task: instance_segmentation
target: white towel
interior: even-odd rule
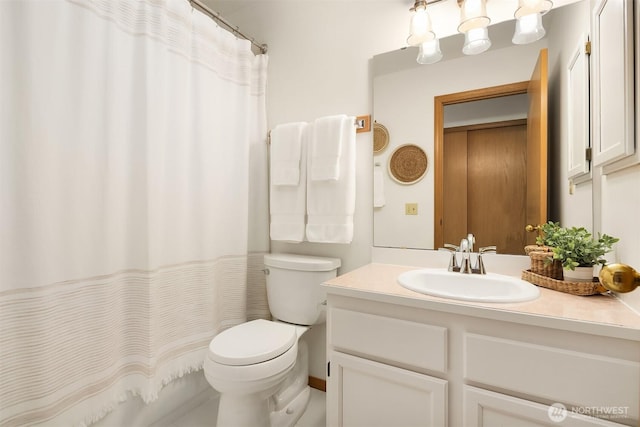
[[[375,165],[373,173],[373,207],[378,208],[385,206],[384,185],[384,181],[383,170],[380,165]]]
[[[308,216],[306,230],[307,240],[311,242],[338,243],[350,243],[353,238],[353,216],[355,209],[356,181],[356,148],[355,144],[356,132],[352,116],[342,121],[342,132],[343,136],[339,158],[339,167],[340,173],[338,179],[320,181],[308,180],[307,189],[307,208]],[[308,158],[311,166],[315,158],[309,153]]]
[[[312,181],[333,180],[338,180],[340,176],[340,156],[342,151],[343,139],[349,136],[345,133],[345,128],[344,123],[349,120],[354,120],[353,116],[350,118],[345,115],[338,115],[324,117],[314,120],[310,152],[311,156],[310,177]]]
[[[301,161],[299,167],[299,177],[297,185],[276,185],[273,181],[273,174],[271,174],[270,187],[270,236],[272,240],[285,241],[298,243],[303,241],[305,236],[305,226],[306,206],[307,172],[307,145],[308,133],[304,125],[302,132],[302,136],[300,145]]]
[[[276,126],[271,132],[271,144],[270,161],[271,183],[274,185],[298,185],[300,181],[301,148],[303,131],[308,124],[299,122],[297,123],[290,123]]]

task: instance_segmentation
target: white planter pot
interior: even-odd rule
[[[594,270],[592,266],[590,267],[576,267],[575,270],[572,270],[564,268],[563,271],[564,281],[580,282],[591,282],[594,276],[593,274]]]

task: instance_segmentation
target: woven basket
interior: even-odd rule
[[[426,173],[428,166],[428,160],[427,155],[421,147],[413,144],[407,144],[397,147],[389,159],[389,171],[393,179],[402,184],[413,184],[423,178]]]
[[[526,245],[524,249],[527,256],[528,254],[532,252],[552,252],[553,248],[549,247],[550,246],[532,245]]]
[[[553,255],[549,247],[542,247],[550,250],[543,250],[529,252],[528,254],[531,260],[531,271],[536,274],[558,280],[563,280],[563,271],[561,261],[552,259]]]
[[[378,154],[385,150],[388,145],[389,141],[389,133],[386,127],[381,124],[376,122],[374,125],[374,141],[373,150],[374,154]]]
[[[593,278],[593,282],[574,282],[555,279],[537,274],[529,270],[522,271],[522,279],[539,286],[570,294],[583,296],[600,294],[608,291],[600,283],[597,278]]]

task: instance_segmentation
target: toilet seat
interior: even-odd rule
[[[261,363],[275,358],[287,352],[297,341],[297,334],[295,326],[261,319],[257,319],[246,323],[241,324],[226,330],[214,337],[209,346],[209,359],[222,365],[233,366],[246,366]]]

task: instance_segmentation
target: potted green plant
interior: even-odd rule
[[[553,248],[553,259],[561,262],[563,269],[563,273],[565,280],[574,281],[593,281],[593,267],[597,264],[605,265],[604,255],[611,251],[612,247],[619,239],[605,234],[599,235],[597,239],[593,238],[592,234],[583,227],[573,227],[569,228],[555,227],[545,237],[546,243]]]
[[[547,223],[543,224],[539,227],[539,234],[536,238],[537,245],[552,248],[554,245],[554,239],[557,235],[558,230],[562,228],[558,222],[548,221]]]

